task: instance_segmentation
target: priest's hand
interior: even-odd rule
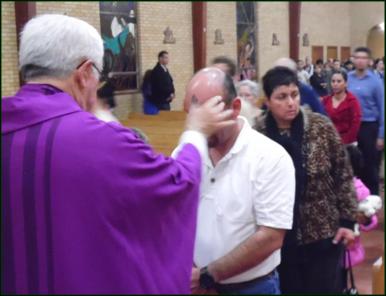
[[[192,99],[186,123],[186,129],[198,131],[202,133],[207,137],[211,136],[218,131],[226,127],[231,126],[237,123],[234,117],[234,113],[232,109],[225,109],[225,104],[220,96],[215,96],[208,100],[202,104],[198,104],[197,100]]]

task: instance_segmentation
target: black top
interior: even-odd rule
[[[151,83],[152,95],[151,99],[153,103],[159,106],[168,102],[169,96],[175,92],[172,78],[168,70],[166,72],[164,69],[158,62],[157,65],[153,68],[151,76]]]

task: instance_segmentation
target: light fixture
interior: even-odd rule
[[[380,29],[383,31],[384,31],[384,22],[380,23],[382,24],[379,24]]]

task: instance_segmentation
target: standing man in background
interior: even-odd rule
[[[170,110],[170,104],[174,98],[175,88],[174,90],[173,80],[166,66],[169,62],[169,56],[167,51],[161,51],[158,55],[158,62],[153,69],[151,76],[152,98],[153,103],[157,106],[159,110]]]
[[[370,190],[372,195],[379,195],[379,168],[381,155],[380,151],[384,149],[384,88],[379,78],[373,72],[368,69],[371,55],[371,51],[365,47],[360,47],[354,50],[354,59],[355,71],[348,73],[348,90],[353,93],[360,102],[362,113],[361,124],[358,136],[358,146],[363,155],[364,161],[364,168],[360,177],[365,184]]]

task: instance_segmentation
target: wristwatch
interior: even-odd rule
[[[199,280],[200,288],[208,290],[214,288],[215,284],[215,281],[212,275],[209,273],[208,268],[207,266],[200,269],[200,276]]]

